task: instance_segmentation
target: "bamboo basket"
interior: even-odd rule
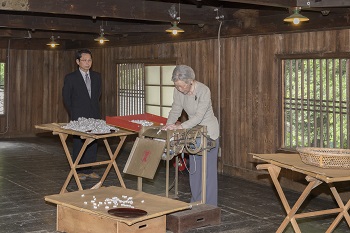
[[[323,168],[331,168],[350,169],[350,150],[348,149],[323,148],[309,147],[301,147],[296,149],[299,153],[302,161],[306,164],[315,166]]]

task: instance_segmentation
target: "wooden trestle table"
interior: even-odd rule
[[[84,190],[78,176],[76,169],[78,168],[96,166],[103,165],[107,165],[107,167],[101,178],[99,182],[90,189],[97,189],[101,187],[107,176],[112,166],[113,166],[118,177],[120,183],[123,188],[127,188],[126,187],[118,167],[115,161],[118,154],[128,135],[135,134],[132,132],[120,129],[115,132],[104,134],[93,134],[81,132],[73,130],[67,129],[61,127],[67,123],[51,123],[47,124],[35,125],[35,128],[45,130],[52,131],[54,135],[59,135],[63,148],[69,163],[71,169],[60,192],[61,193],[67,192],[67,187],[73,175],[79,190]],[[110,160],[102,161],[98,161],[93,163],[83,164],[79,164],[83,154],[90,143],[98,139],[102,139],[107,150]],[[77,157],[76,161],[73,161],[67,145],[66,140],[69,135],[74,135],[79,136],[85,141]],[[120,141],[114,153],[112,151],[107,139],[113,137],[119,137]]]
[[[299,233],[301,231],[297,223],[296,219],[325,215],[334,214],[338,213],[335,219],[329,227],[326,232],[333,232],[343,217],[350,228],[350,217],[348,212],[350,205],[350,199],[345,205],[333,183],[339,182],[350,181],[350,170],[344,169],[335,169],[321,168],[303,163],[299,155],[300,154],[252,154],[254,158],[268,163],[266,164],[258,164],[257,167],[258,170],[264,169],[268,170],[282,203],[287,215],[276,232],[283,232],[289,223],[290,222],[295,232]],[[335,200],[339,207],[340,208],[336,208],[323,210],[304,213],[296,213],[312,190],[324,182],[327,183]],[[278,179],[278,177],[282,168],[287,169],[301,173],[305,175],[308,182],[308,184],[292,208],[290,207]]]

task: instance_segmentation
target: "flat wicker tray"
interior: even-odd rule
[[[331,168],[350,169],[350,150],[348,149],[323,148],[307,147],[300,147],[302,148],[297,148],[297,152],[298,151],[303,162],[307,164],[323,168]]]

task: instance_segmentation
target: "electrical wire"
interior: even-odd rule
[[[221,31],[222,21],[219,20],[220,23],[218,31],[218,120],[220,132],[221,132],[221,98],[221,90],[220,86],[221,78],[221,46],[220,37]]]
[[[216,11],[217,14],[216,19],[220,22],[218,30],[218,35],[217,39],[218,45],[218,116],[219,132],[220,132],[219,139],[221,136],[221,95],[221,89],[220,85],[221,81],[221,39],[221,29],[224,17],[224,15],[220,15],[219,17],[219,8],[218,10],[217,8],[213,10]],[[221,147],[219,144],[218,153],[219,158],[221,155]]]
[[[185,149],[191,154],[197,154],[205,150],[209,150],[213,148],[215,146],[207,146],[213,144],[210,142],[216,141],[212,139],[208,135],[204,134],[201,130],[197,130],[197,131],[200,135],[198,136],[197,134],[196,139],[194,146],[194,148],[191,148],[190,145],[193,145],[192,140],[190,140],[188,136],[189,134],[189,132],[196,130],[192,128],[188,130],[187,130],[185,134]],[[203,140],[201,139],[200,141],[200,145],[197,141],[197,139],[203,137],[205,137],[207,140],[207,145],[203,145]]]
[[[185,161],[184,160],[184,153],[181,154],[181,158],[183,162],[183,165],[184,163],[186,169],[190,175],[192,175],[196,173],[196,160],[195,155],[192,155],[194,160],[194,171],[191,173]],[[188,155],[191,156],[191,155],[192,154]]]

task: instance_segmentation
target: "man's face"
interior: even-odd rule
[[[76,59],[76,62],[81,70],[85,72],[88,72],[89,68],[90,69],[92,65],[92,59],[90,54],[84,53],[83,53],[80,59]]]

